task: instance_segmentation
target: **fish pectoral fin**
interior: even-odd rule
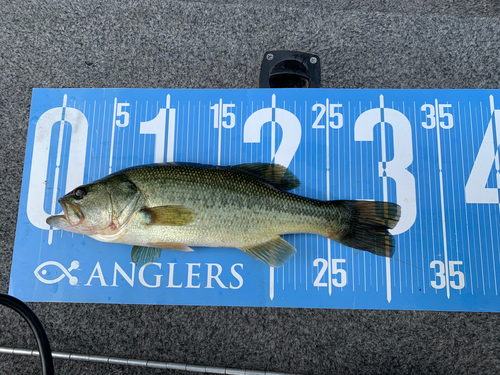
[[[296,252],[296,249],[290,244],[280,237],[276,238],[258,245],[240,248],[240,249],[256,259],[271,267],[280,267],[286,263]]]
[[[282,190],[291,190],[300,186],[300,182],[298,179],[290,170],[283,166],[278,164],[260,163],[249,163],[245,164],[240,164],[233,167],[259,177],[264,179],[276,187]]]
[[[160,259],[161,253],[161,248],[142,246],[133,246],[131,256],[133,262],[138,265],[142,265],[148,263],[155,262]]]
[[[162,206],[146,208],[141,208],[140,213],[145,216],[147,226],[148,225],[155,225],[178,226],[182,226],[188,224],[194,220],[194,212],[190,209],[183,206],[177,205],[176,206],[172,205],[173,206]]]
[[[152,247],[163,249],[176,250],[184,251],[188,252],[192,252],[195,251],[191,248],[183,244],[179,243],[158,242],[149,244]]]

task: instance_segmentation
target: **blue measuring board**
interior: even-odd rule
[[[163,89],[34,89],[33,95],[9,293],[25,301],[51,301],[112,303],[386,309],[478,311],[500,311],[499,285],[500,281],[500,157],[500,90],[358,90],[318,89],[178,90]],[[357,199],[397,202],[402,208],[401,220],[393,230],[397,248],[392,259],[352,249],[314,234],[283,235],[298,251],[282,268],[271,268],[234,248],[197,248],[191,253],[165,249],[157,262],[136,266],[131,260],[131,246],[98,242],[88,237],[50,228],[45,218],[63,211],[56,200],[82,183],[88,183],[127,167],[169,161],[224,165],[257,162],[277,163],[287,167],[303,182],[293,193],[322,200]]]

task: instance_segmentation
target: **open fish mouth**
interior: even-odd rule
[[[64,213],[64,218],[70,225],[75,226],[81,224],[85,217],[82,211],[80,206],[77,204],[72,202],[68,202],[61,199],[59,202],[61,205],[63,209]]]
[[[61,198],[59,201],[63,209],[63,213],[59,215],[51,216],[46,219],[46,223],[52,227],[58,229],[65,230],[69,232],[83,234],[94,234],[94,231],[90,229],[85,227],[85,216],[82,209],[78,204],[71,202],[66,201],[65,199]]]

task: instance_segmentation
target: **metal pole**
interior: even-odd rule
[[[136,366],[151,368],[174,370],[212,374],[241,375],[299,375],[295,374],[277,372],[252,370],[227,368],[207,366],[194,365],[143,360],[101,356],[76,354],[72,353],[56,352],[52,352],[52,357],[60,359],[103,363]],[[0,354],[7,354],[31,356],[39,356],[39,352],[34,350],[15,348],[0,347]]]

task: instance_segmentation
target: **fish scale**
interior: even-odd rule
[[[172,177],[167,181],[160,177],[166,169],[158,169],[153,173],[146,169],[138,169],[126,174],[144,194],[147,202],[150,206],[181,205],[191,209],[195,212],[195,221],[185,226],[175,228],[155,227],[153,236],[169,242],[182,243],[190,242],[194,246],[219,246],[239,247],[251,244],[256,244],[280,234],[289,233],[320,227],[320,221],[326,222],[321,216],[319,207],[310,208],[310,204],[307,199],[268,187],[252,180],[252,176],[226,169],[199,169],[191,175],[186,167],[173,167],[171,173]],[[130,232],[130,238],[141,234],[142,228],[137,225],[137,231]],[[149,183],[151,179],[157,182],[153,184]],[[301,214],[308,211],[309,215]],[[168,190],[168,194],[161,193]]]

